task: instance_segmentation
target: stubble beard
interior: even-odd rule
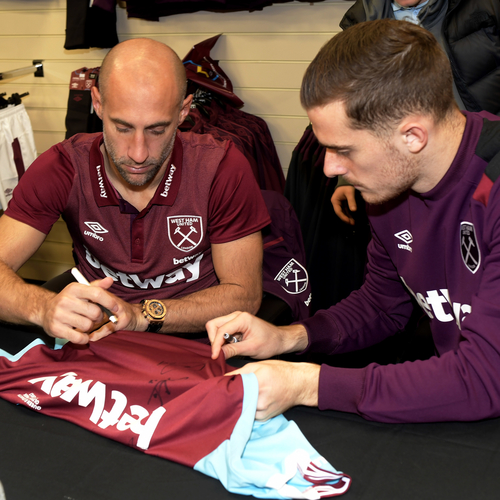
[[[103,131],[104,141],[105,146],[108,153],[119,174],[128,184],[139,187],[143,186],[151,182],[156,176],[172,152],[176,136],[176,130],[174,133],[170,141],[166,147],[162,152],[159,158],[148,158],[143,164],[131,164],[131,160],[124,157],[119,157],[116,152],[113,142],[108,140],[105,131]],[[122,165],[137,167],[154,167],[139,176],[139,175],[130,174]]]
[[[372,204],[382,204],[396,198],[403,193],[411,189],[418,177],[418,169],[419,163],[418,158],[406,157],[392,145],[388,144],[386,149],[387,155],[390,159],[384,167],[381,172],[380,178],[385,181],[385,185],[381,185],[380,189],[374,192],[372,191],[366,192],[360,191],[361,195],[366,202]]]

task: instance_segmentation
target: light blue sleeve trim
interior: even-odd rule
[[[40,339],[36,339],[23,349],[15,354],[11,354],[4,350],[0,349],[0,357],[4,357],[10,361],[15,362],[22,358],[28,351],[35,347],[39,345],[48,345],[44,341]],[[62,348],[68,341],[64,339],[55,339],[55,343],[54,350],[58,350]]]
[[[8,360],[13,362],[17,361],[27,352],[38,345],[45,345],[45,343],[40,339],[36,339],[27,346],[25,348],[14,355],[7,352],[7,351],[0,349],[0,356],[3,357],[7,358]]]
[[[195,464],[194,469],[212,477],[219,479],[228,491],[239,494],[250,495],[260,498],[321,498],[314,493],[312,497],[304,494],[306,490],[311,489],[312,483],[306,480],[298,470],[296,457],[300,456],[301,465],[308,464],[313,461],[322,468],[333,473],[338,473],[308,442],[296,424],[281,415],[264,422],[254,421],[258,395],[258,383],[255,375],[251,373],[242,375],[244,394],[242,413],[230,438],[222,443],[218,448]],[[340,480],[336,479],[328,484],[335,484]]]
[[[55,341],[54,350],[58,350],[62,348],[65,344],[69,342],[67,339],[65,339],[55,338]]]

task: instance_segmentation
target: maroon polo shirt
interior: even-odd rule
[[[178,132],[170,161],[155,194],[146,208],[140,212],[119,196],[107,177],[101,152],[102,134],[79,134],[52,147],[33,163],[16,189],[6,214],[47,234],[55,221],[62,215],[73,240],[75,258],[81,271],[89,281],[110,276],[115,280],[110,291],[127,301],[136,303],[145,298],[175,298],[218,284],[211,257],[211,245],[233,241],[258,231],[271,222],[261,194],[248,162],[230,141],[219,141],[208,135]]]

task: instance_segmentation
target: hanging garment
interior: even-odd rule
[[[90,68],[83,67],[76,70],[71,73],[67,112],[65,121],[66,129],[65,140],[78,133],[82,132],[86,133],[103,132],[102,122],[93,109],[91,95],[91,90],[97,83],[100,67]]]
[[[30,120],[23,103],[17,105],[8,107],[0,110],[0,208],[5,210],[10,199],[11,199],[13,190],[21,177],[37,156],[36,148]]]
[[[216,99],[211,100],[210,104],[200,104],[196,100],[200,94],[199,89],[195,92],[194,102],[187,120],[180,126],[180,130],[191,131],[197,133],[208,133],[221,140],[230,139],[244,155],[249,162],[260,189],[273,190],[283,194],[285,183],[285,179],[272,137],[265,121],[260,118],[232,107]],[[211,97],[210,92],[203,91],[205,101]]]
[[[274,4],[289,2],[290,0],[153,0],[146,2],[143,0],[127,0],[126,4],[128,17],[135,17],[158,22],[160,17],[183,13],[190,13],[200,11],[226,12],[241,11],[247,11],[252,12]]]
[[[183,60],[188,80],[188,92],[194,95],[194,107],[201,111],[198,118],[221,130],[239,137],[243,143],[245,156],[250,160],[257,180],[261,189],[275,190],[283,194],[285,180],[282,169],[271,134],[266,122],[261,118],[245,112],[240,109],[245,103],[235,94],[231,80],[220,66],[218,60],[213,59],[210,55],[211,50],[221,35],[216,35],[193,46]],[[190,127],[188,122],[184,127]]]
[[[110,48],[119,43],[116,25],[116,10],[103,8],[98,1],[80,0],[67,0],[66,17],[66,36],[64,46],[66,50],[84,49],[93,47],[104,48]]]
[[[246,158],[250,164],[253,173],[258,182],[259,179],[259,168],[254,157],[249,152],[248,144],[244,137],[240,137],[237,133],[222,128],[210,122],[210,117],[207,110],[202,106],[197,106],[196,104],[191,107],[187,120],[178,128],[184,131],[190,131],[199,134],[209,134],[219,140],[230,140]]]
[[[201,87],[218,96],[228,102],[234,107],[241,108],[244,103],[234,92],[232,82],[220,66],[218,60],[213,59],[210,55],[211,50],[214,46],[221,35],[220,34],[195,44],[184,58],[183,63],[186,70],[186,75],[189,83],[194,84],[195,89]],[[189,88],[187,93],[193,93]]]
[[[311,309],[311,315],[319,309],[326,309],[338,302],[360,287],[364,280],[366,269],[366,251],[371,234],[363,202],[358,197],[358,209],[355,213],[356,224],[352,226],[344,223],[335,214],[330,200],[336,186],[336,178],[328,179],[323,172],[325,148],[319,144],[310,126],[308,126],[292,154],[285,187],[285,195],[292,205],[300,222],[306,255],[306,265],[314,294]]]
[[[231,131],[244,139],[247,145],[247,157],[253,157],[258,169],[257,179],[262,190],[263,189],[273,190],[283,193],[285,184],[285,179],[279,158],[269,129],[267,124],[262,118],[245,112],[220,101],[212,100],[211,107],[210,122],[224,130]]]
[[[256,157],[258,163],[264,165],[264,178],[267,186],[274,186],[275,191],[283,192],[285,184],[285,179],[277,151],[268,126],[264,119],[255,115],[250,114],[238,109],[226,105],[225,110],[225,114],[235,123],[242,123],[252,131],[255,137],[256,145]]]
[[[265,422],[254,421],[259,385],[254,374],[222,376],[232,369],[222,359],[211,360],[209,346],[184,339],[143,332],[121,331],[89,345],[80,346],[69,343],[52,350],[40,340],[35,341],[19,353],[13,354],[0,350],[0,397],[16,404],[22,404],[36,411],[69,421],[105,437],[115,440],[149,454],[177,462],[220,480],[229,491],[264,498],[290,498],[318,499],[340,495],[349,489],[350,478],[334,469],[309,443],[295,424],[281,415]]]
[[[263,260],[263,289],[265,293],[269,293],[281,299],[288,304],[292,313],[291,322],[305,319],[310,316],[310,307],[312,295],[309,277],[306,267],[306,258],[299,221],[291,205],[283,195],[275,191],[263,190],[262,194],[272,222],[262,230],[264,251]]]

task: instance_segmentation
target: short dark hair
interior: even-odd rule
[[[306,110],[336,101],[343,102],[346,114],[351,121],[351,126],[356,129],[367,129],[379,134],[390,130],[406,116],[413,113],[429,114],[438,122],[444,119],[455,106],[452,87],[453,78],[448,58],[432,34],[426,30],[409,22],[389,19],[359,23],[336,35],[324,45],[307,69],[302,83],[300,96],[302,105]]]

